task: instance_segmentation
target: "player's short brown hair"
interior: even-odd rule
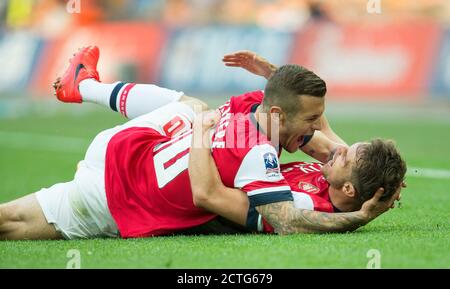
[[[358,148],[356,163],[352,171],[351,180],[362,202],[372,198],[375,193],[380,187],[384,187],[384,194],[381,200],[385,200],[391,197],[396,191],[403,181],[407,170],[405,161],[402,158],[393,141],[389,140],[375,139],[369,142],[371,143],[364,144]]]
[[[296,114],[301,108],[299,104],[298,98],[300,95],[304,95],[318,97],[324,97],[327,91],[326,83],[321,78],[311,71],[301,66],[293,64],[290,64],[279,67],[268,81],[265,88],[265,96],[263,101],[263,105],[267,110],[272,106],[278,106],[282,108],[282,110],[288,114]]]

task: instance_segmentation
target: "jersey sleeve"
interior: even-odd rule
[[[288,183],[281,174],[279,162],[276,151],[270,144],[255,145],[246,155],[243,160],[235,177],[234,186],[246,192],[249,198],[250,203],[250,207],[254,207],[267,204],[286,201],[293,201],[293,197]]]

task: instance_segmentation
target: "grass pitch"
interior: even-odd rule
[[[408,188],[403,192],[402,207],[393,210],[353,233],[344,234],[276,236],[268,235],[197,236],[162,237],[136,240],[101,239],[77,241],[38,241],[0,242],[0,268],[65,268],[71,259],[70,250],[79,250],[82,268],[366,268],[372,256],[368,255],[370,249],[378,249],[382,268],[450,268],[450,178],[444,170],[439,179],[423,176],[421,168],[450,170],[450,122],[411,118],[403,118],[380,121],[369,118],[355,119],[339,116],[329,118],[335,131],[350,143],[375,137],[394,138],[410,168],[407,180]],[[86,114],[72,115],[31,116],[15,119],[0,119],[0,202],[5,202],[60,182],[72,180],[77,162],[82,159],[91,139],[102,130],[125,121],[120,117],[104,110],[94,111]],[[282,161],[289,161],[305,158],[301,154],[289,155],[285,153]]]

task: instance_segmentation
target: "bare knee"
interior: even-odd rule
[[[12,231],[13,231],[18,228],[18,227],[22,221],[23,223],[23,215],[22,217],[16,205],[9,203],[6,204],[1,204],[0,207],[0,239],[4,239],[5,236]]]
[[[3,224],[8,223],[6,222],[20,221],[21,217],[17,212],[17,207],[15,210],[14,207],[16,206],[6,203],[8,204],[1,204],[0,207],[0,226]]]
[[[35,194],[31,194],[3,205],[0,205],[1,218],[0,225],[0,240],[39,240],[62,239],[63,237],[56,229],[54,225],[48,223]]]

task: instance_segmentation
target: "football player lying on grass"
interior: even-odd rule
[[[340,147],[326,164],[318,163],[294,162],[281,165],[281,172],[289,183],[294,199],[294,206],[305,210],[282,210],[275,207],[265,212],[262,208],[263,216],[253,209],[245,193],[238,189],[226,187],[222,182],[210,150],[210,129],[220,120],[220,114],[216,112],[209,112],[197,116],[194,121],[193,139],[200,140],[201,145],[193,145],[190,152],[189,169],[193,198],[195,205],[214,213],[259,232],[286,234],[297,232],[336,232],[357,229],[357,225],[352,228],[340,229],[333,227],[336,219],[330,218],[331,214],[322,214],[311,211],[334,212],[346,212],[359,211],[361,219],[371,220],[380,214],[388,207],[393,208],[393,202],[400,199],[400,187],[407,187],[403,181],[406,170],[406,165],[392,142],[378,139],[367,142],[355,143],[348,148]],[[343,219],[350,218],[345,214],[334,214],[334,218],[340,215]],[[375,209],[381,203],[389,204],[383,208]],[[322,227],[318,228],[315,224],[319,219]],[[272,221],[272,217],[282,221]],[[298,221],[303,224],[296,227]],[[324,224],[330,224],[326,230]]]
[[[321,165],[309,165],[302,163],[287,164],[283,166],[283,173],[294,194],[293,201],[277,202],[266,205],[252,205],[246,194],[239,190],[224,187],[213,164],[209,149],[196,144],[210,126],[204,126],[198,118],[192,131],[190,124],[195,115],[188,105],[181,103],[173,103],[118,127],[101,132],[89,147],[84,160],[80,162],[74,181],[61,183],[14,201],[0,205],[0,240],[72,239],[104,237],[147,237],[172,234],[206,224],[220,215],[253,231],[287,234],[310,232],[340,232],[351,231],[366,224],[389,209],[399,196],[405,169],[404,163],[391,143],[377,140],[370,143],[360,143],[338,150],[331,161],[318,170]],[[163,125],[171,118],[171,113],[187,116],[185,125],[172,139],[161,133]],[[188,150],[181,156],[176,150],[177,144],[187,144]],[[108,193],[108,184],[117,186],[115,194]],[[112,210],[119,210],[125,217],[121,219],[112,214]],[[189,173],[187,167],[191,142],[192,144]],[[355,212],[345,213],[326,213],[339,210]],[[166,155],[173,155],[184,160],[180,162]],[[113,174],[109,171],[122,173],[123,177]],[[268,169],[279,165],[270,163]],[[192,192],[189,180],[189,174],[192,179]],[[114,154],[119,158],[107,159]],[[116,182],[111,182],[110,178],[117,178]]]
[[[144,237],[169,234],[197,226],[214,219],[216,215],[194,207],[188,177],[187,166],[192,135],[191,125],[195,114],[191,106],[200,102],[189,98],[187,103],[174,102],[153,112],[134,119],[125,124],[102,132],[94,139],[78,169],[73,181],[53,186],[26,197],[0,206],[0,239],[43,239],[109,237]],[[249,211],[258,211],[275,229],[288,222],[289,228],[279,233],[312,232],[328,232],[352,230],[366,223],[389,208],[390,200],[383,202],[372,201],[373,205],[363,211],[340,214],[329,214],[313,212],[295,208],[290,186],[279,171],[276,149],[272,147],[268,129],[266,134],[259,129],[259,125],[271,128],[260,119],[256,122],[255,117],[265,114],[257,112],[259,105],[263,106],[261,92],[232,99],[222,110],[226,114],[227,108],[237,104],[236,110],[249,111],[249,118],[244,118],[244,124],[258,129],[263,143],[245,149],[242,155],[238,147],[215,148],[214,153],[223,165],[223,173],[233,186],[233,176],[239,176],[236,187],[247,191],[250,202]],[[267,88],[278,87],[284,93],[266,91],[265,97],[278,102],[286,108],[289,101],[301,101],[298,119],[294,118],[295,126],[290,125],[285,112],[279,106],[270,106],[286,118],[280,128],[284,129],[285,134],[280,134],[280,142],[287,151],[294,151],[307,142],[305,135],[320,127],[320,120],[323,110],[323,95],[326,91],[324,82],[309,70],[296,66],[288,66],[277,70],[269,80]],[[81,80],[99,79],[96,69],[98,58],[98,49],[88,48],[77,53],[57,90],[58,97],[81,98],[78,85]],[[117,106],[116,97],[121,91],[120,104],[121,111],[126,112],[134,85],[116,85],[107,101]],[[155,99],[164,99],[171,91],[153,87],[153,91],[162,92]],[[234,161],[234,171],[230,170],[232,157],[238,157]],[[322,139],[320,134],[316,134],[311,142]],[[251,227],[254,223],[250,219],[245,224]],[[215,133],[215,141],[219,138],[220,131]],[[244,135],[250,141],[257,141],[250,136]],[[280,211],[280,216],[273,215],[273,211]],[[233,129],[224,134],[233,135]],[[298,93],[297,89],[303,90],[307,93]],[[222,121],[232,116],[224,115]],[[239,123],[240,117],[232,122]],[[235,126],[236,132],[243,133]],[[297,78],[304,75],[307,79]]]

